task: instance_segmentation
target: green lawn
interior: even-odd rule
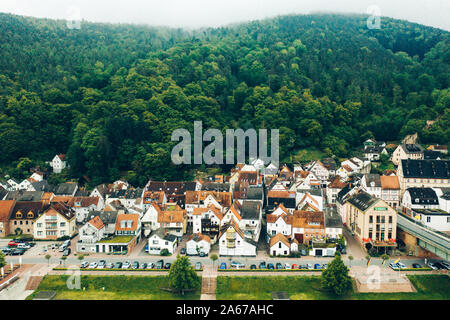
[[[107,239],[103,240],[97,242],[99,243],[121,243],[126,244],[130,242],[133,238],[133,236],[128,235],[126,236],[114,236],[114,237],[110,239]]]
[[[310,161],[320,159],[322,159],[326,157],[325,153],[316,148],[307,148],[305,149],[299,150],[296,154],[292,156],[292,161]],[[291,160],[290,157],[289,159],[285,159],[285,161]]]
[[[176,300],[180,299],[191,300],[198,300],[200,297],[200,289],[198,292],[186,294],[183,296],[160,290],[160,287],[168,287],[168,276],[127,276],[123,275],[111,276],[103,276],[81,275],[81,290],[70,290],[67,286],[68,275],[46,275],[36,291],[26,299],[32,299],[37,292],[42,291],[57,291],[56,299],[85,300]]]
[[[221,276],[217,278],[217,300],[272,300],[271,293],[275,291],[284,291],[288,292],[291,300],[316,300],[339,299],[372,300],[450,300],[450,279],[448,276],[432,275],[414,275],[408,276],[417,289],[417,293],[358,293],[352,292],[346,297],[337,297],[321,289],[320,276],[275,276],[267,277],[263,276],[243,277],[235,277]]]

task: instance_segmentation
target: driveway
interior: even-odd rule
[[[353,256],[354,260],[358,260],[362,259],[366,261],[365,257],[366,257],[367,254],[361,246],[357,239],[351,235],[348,231],[346,227],[343,228],[343,233],[346,239],[347,243],[347,253],[344,259],[349,257],[347,256]]]

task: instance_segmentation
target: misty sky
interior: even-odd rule
[[[380,15],[416,22],[450,31],[450,0],[302,0],[0,0],[0,12],[12,13],[29,16],[54,18],[75,20],[80,12],[80,18],[88,21],[101,22],[136,23],[161,26],[184,27],[196,28],[206,26],[217,26],[292,13],[301,13],[305,14],[317,11],[347,12],[366,13],[369,7],[376,5],[379,9]]]

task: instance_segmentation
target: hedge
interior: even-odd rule
[[[218,269],[219,272],[315,272],[322,271],[325,269]]]

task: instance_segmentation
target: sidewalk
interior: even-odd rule
[[[217,275],[217,269],[212,266],[207,265],[209,266],[204,266],[204,269],[202,273],[202,284],[201,295],[200,300],[216,300]]]

